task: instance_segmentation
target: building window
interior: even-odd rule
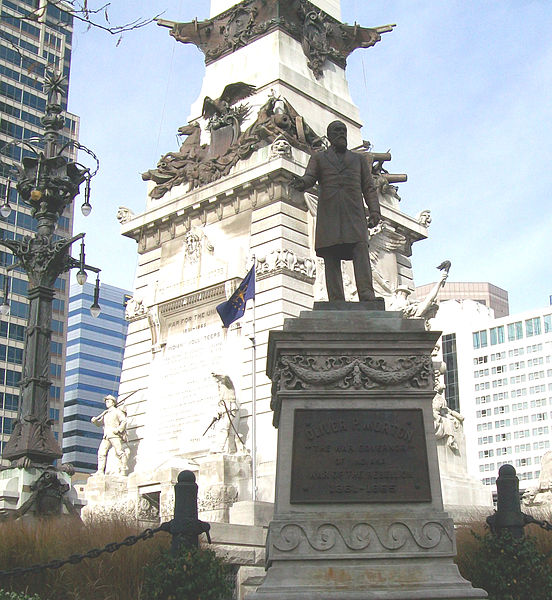
[[[550,315],[544,315],[543,319],[544,321],[544,333],[548,333],[552,332],[552,314],[548,314]]]
[[[508,336],[508,341],[512,341],[524,338],[523,337],[523,333],[522,322],[518,320],[518,322],[507,324]]]
[[[541,334],[541,324],[540,317],[535,317],[537,318],[533,318],[525,320],[526,336],[529,337]]]
[[[529,438],[530,434],[530,431],[528,430],[522,430],[514,432],[514,439],[520,439]]]
[[[504,343],[505,340],[504,335],[504,326],[499,326],[490,329],[490,342],[492,346],[497,344]]]
[[[488,339],[487,330],[481,330],[473,333],[473,345],[474,349],[484,348],[488,346]]]

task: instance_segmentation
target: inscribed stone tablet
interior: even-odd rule
[[[291,503],[430,502],[431,497],[423,417],[421,409],[341,409],[321,410],[299,409],[295,411],[292,458]]]

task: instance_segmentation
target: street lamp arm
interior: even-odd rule
[[[99,169],[100,163],[98,158],[94,152],[85,146],[74,140],[70,140],[61,147],[57,154],[59,157],[65,149],[70,148],[76,148],[77,150],[81,150],[86,153],[94,159],[96,163],[96,167],[92,172],[80,163],[76,162],[74,163],[78,166],[80,166],[89,171],[90,173],[90,178],[95,176]]]
[[[39,153],[37,150],[30,142],[34,140],[38,140],[40,138],[30,138],[26,140],[13,140],[3,145],[0,149],[0,153],[6,156],[5,151],[9,148],[13,146],[20,146],[25,147],[38,157]]]

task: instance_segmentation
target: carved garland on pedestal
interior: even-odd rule
[[[423,356],[408,356],[389,358],[347,355],[335,356],[281,355],[278,360],[273,376],[271,407],[274,413],[273,422],[275,427],[278,426],[281,407],[281,400],[277,397],[280,391],[319,389],[332,390],[373,390],[379,388],[411,388],[423,390],[431,390],[433,386],[433,368],[431,358]]]

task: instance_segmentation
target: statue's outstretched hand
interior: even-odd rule
[[[304,181],[301,177],[294,175],[293,178],[290,183],[290,186],[295,189],[301,192],[306,190],[306,186]]]

